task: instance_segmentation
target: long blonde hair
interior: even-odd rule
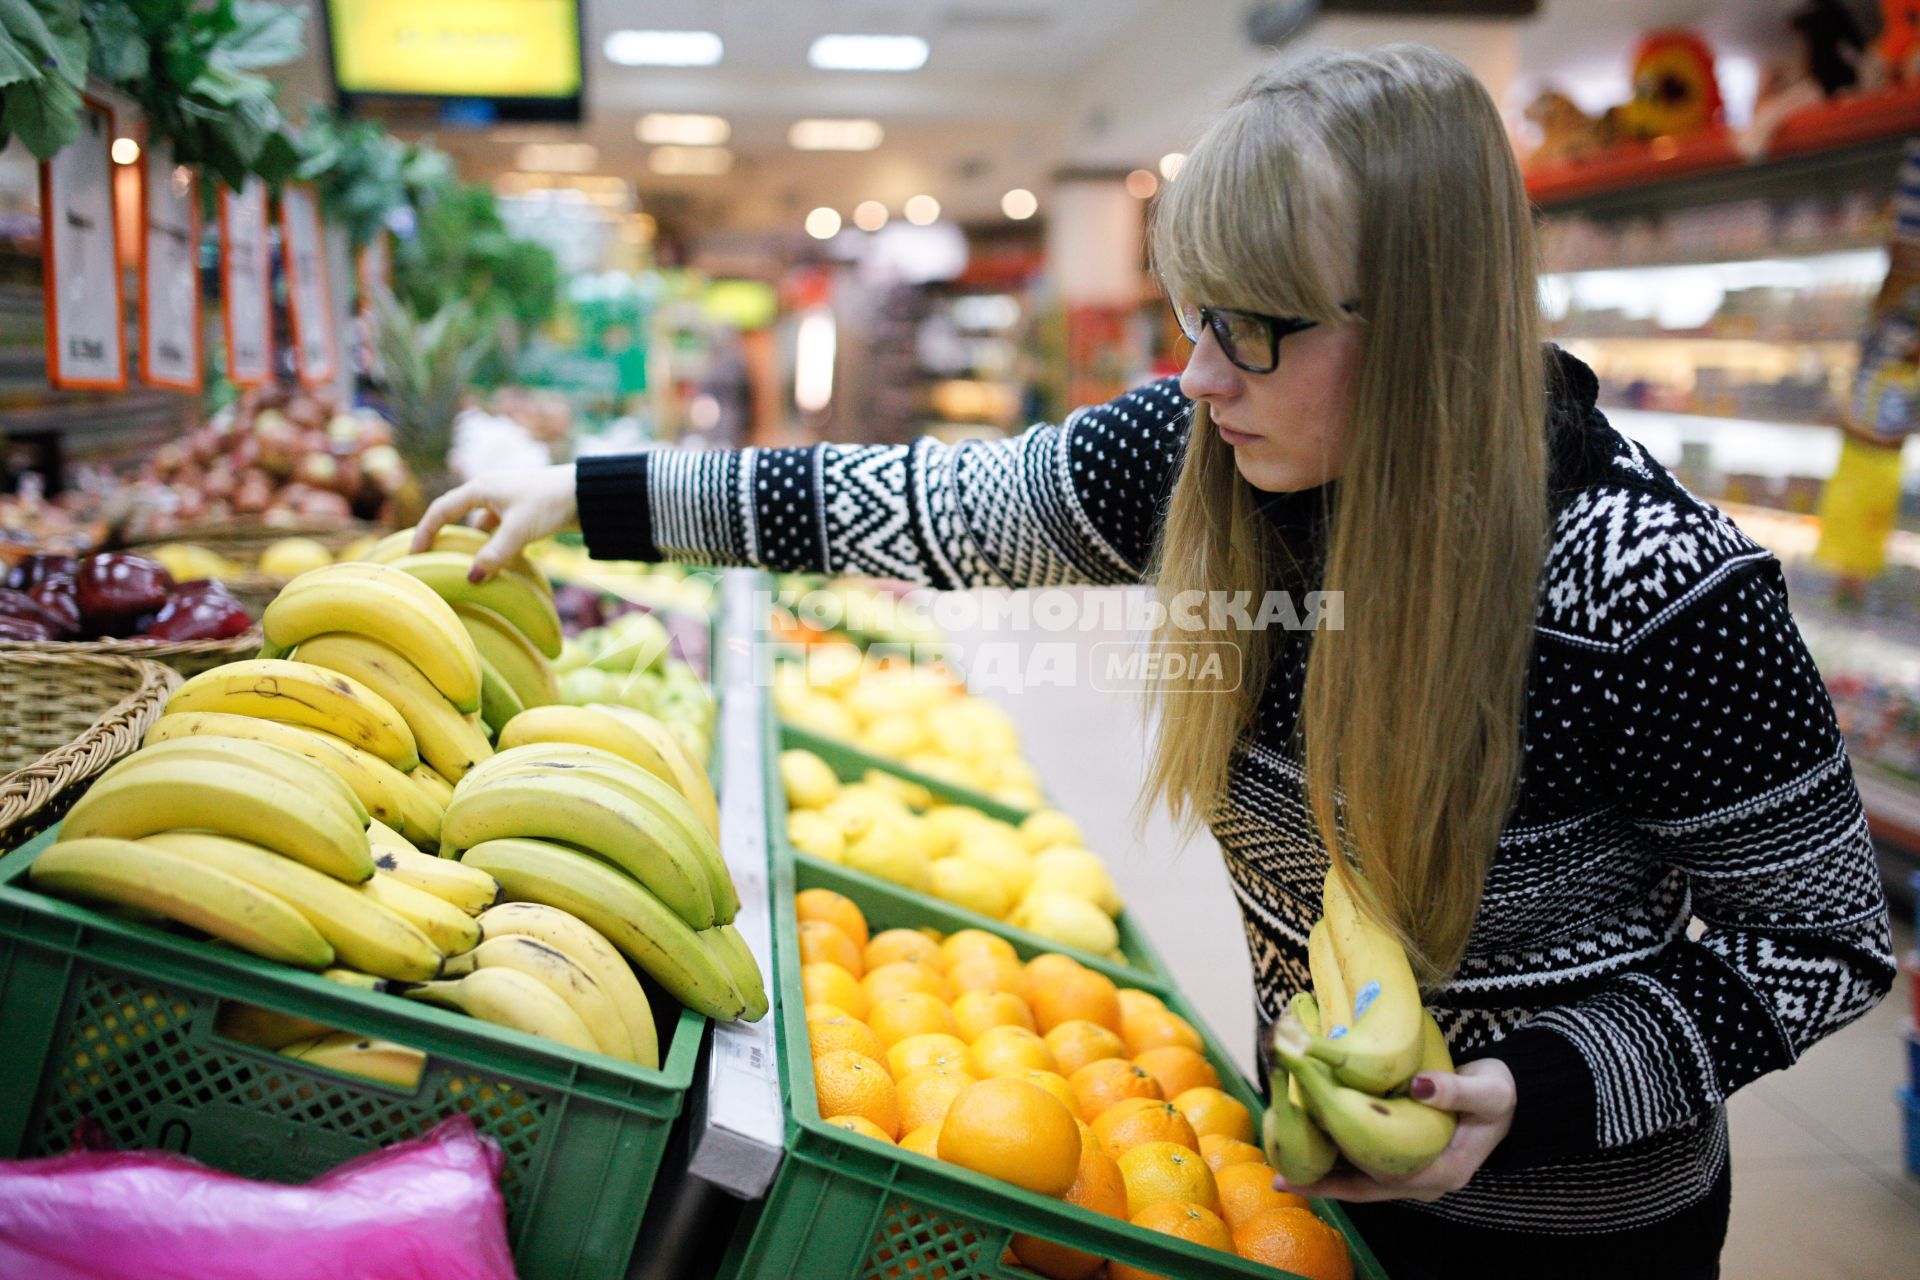
[[[1355,302],[1363,330],[1343,465],[1328,525],[1321,586],[1343,595],[1343,628],[1314,634],[1298,724],[1315,827],[1362,907],[1398,932],[1425,983],[1444,981],[1460,960],[1519,775],[1532,621],[1548,531],[1545,370],[1531,211],[1504,128],[1488,93],[1460,61],[1416,45],[1322,55],[1258,77],[1208,129],[1158,203],[1150,239],[1155,264],[1176,295],[1219,306],[1341,322],[1343,302]],[[1286,582],[1278,544],[1201,403],[1162,531],[1154,578],[1164,601],[1186,590],[1262,593]],[[1239,650],[1245,677],[1233,693],[1209,693],[1196,678],[1156,686],[1157,737],[1148,790],[1191,827],[1222,804],[1229,756],[1250,728],[1272,661],[1270,633],[1223,625],[1184,630],[1169,619],[1159,638],[1175,651],[1227,644]]]

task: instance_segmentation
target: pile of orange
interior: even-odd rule
[[[1344,1238],[1314,1215],[1303,1198],[1275,1190],[1247,1107],[1222,1089],[1195,1027],[1148,992],[1123,988],[1066,956],[1048,952],[1022,964],[1010,942],[981,930],[964,930],[944,938],[905,928],[872,933],[856,903],[832,891],[811,888],[797,895],[803,986],[819,1108],[829,1124],[1150,1229],[1285,1268],[1311,1280],[1352,1280]],[[1153,1280],[1144,1272],[1052,1241],[1017,1235],[1012,1252],[1022,1265],[1053,1280]]]

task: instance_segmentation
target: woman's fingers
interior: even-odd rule
[[[1514,1091],[1511,1075],[1504,1070],[1492,1071],[1471,1063],[1461,1072],[1426,1072],[1414,1077],[1410,1090],[1413,1096],[1433,1107],[1462,1114],[1494,1116],[1511,1113],[1514,1103]]]
[[[528,521],[517,512],[500,521],[493,537],[476,553],[468,576],[471,581],[477,583],[489,578],[503,566],[506,560],[520,552],[534,537]]]
[[[460,519],[477,508],[487,507],[489,501],[480,482],[468,482],[444,494],[430,505],[416,526],[411,551],[418,553],[430,549],[439,529]]]

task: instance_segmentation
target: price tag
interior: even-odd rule
[[[198,272],[199,220],[196,177],[190,169],[175,164],[171,144],[152,140],[143,152],[140,295],[141,369],[144,382],[153,385],[197,392],[202,386],[202,317]]]
[[[270,278],[266,187],[257,177],[249,177],[240,191],[222,188],[219,206],[223,321],[227,352],[228,378],[239,387],[262,386],[272,380],[273,343],[271,329]]]
[[[105,105],[87,98],[80,137],[39,167],[49,381],[58,388],[122,390],[127,385],[125,328],[121,279],[116,256],[114,184],[109,150],[114,134],[113,114]]]
[[[337,342],[317,199],[311,187],[292,184],[283,190],[280,200],[284,261],[287,276],[290,315],[298,375],[303,385],[316,388],[332,381],[337,367]]]

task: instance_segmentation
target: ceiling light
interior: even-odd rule
[[[704,147],[660,146],[649,152],[648,163],[652,173],[671,176],[682,175],[715,176],[729,172],[733,163],[733,153],[725,147]]]
[[[889,219],[889,213],[885,205],[878,201],[869,200],[861,203],[854,209],[853,220],[855,225],[863,231],[874,232],[885,226]]]
[[[1159,162],[1160,175],[1169,183],[1175,179],[1186,161],[1187,157],[1185,153],[1172,152],[1162,156]]]
[[[804,224],[806,232],[815,239],[827,240],[838,234],[842,225],[841,217],[833,208],[821,207],[813,210],[808,214]]]
[[[635,136],[641,142],[652,145],[711,146],[725,144],[730,138],[730,123],[721,116],[693,114],[649,113],[640,117],[635,126]]]
[[[912,197],[906,201],[903,210],[908,221],[919,226],[927,226],[938,220],[941,210],[939,202],[930,195],[921,194]]]
[[[878,148],[884,137],[884,131],[879,122],[869,119],[836,119],[810,118],[796,121],[789,129],[788,142],[794,149],[814,151],[866,151]]]
[[[113,162],[122,165],[131,165],[139,159],[141,150],[137,141],[129,136],[115,139],[110,148],[110,155]]]
[[[1038,211],[1038,201],[1034,194],[1027,189],[1017,188],[1007,192],[1002,198],[1001,205],[1004,214],[1011,220],[1024,220],[1030,218]]]
[[[927,42],[919,37],[899,35],[858,35],[837,34],[821,36],[812,43],[808,56],[810,64],[816,68],[830,70],[906,72],[918,69],[927,61],[929,50]]]
[[[516,168],[523,171],[567,173],[582,173],[591,171],[598,162],[598,150],[594,145],[586,143],[556,143],[545,142],[524,144],[516,150]]]
[[[715,65],[722,60],[724,46],[719,34],[705,31],[670,31],[625,29],[610,32],[602,47],[608,60],[621,66],[650,66],[695,67]]]
[[[1125,187],[1128,193],[1138,199],[1145,200],[1151,198],[1158,189],[1159,181],[1151,171],[1144,169],[1136,169],[1128,174],[1125,180]]]

